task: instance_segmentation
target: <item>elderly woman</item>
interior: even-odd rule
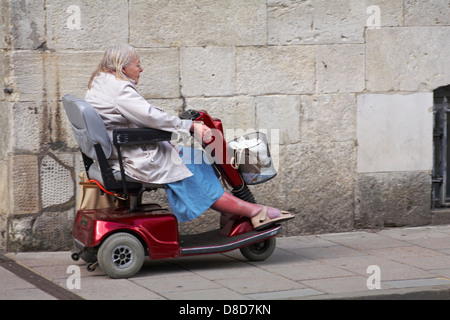
[[[154,184],[164,184],[171,210],[179,222],[189,221],[197,217],[211,207],[225,215],[237,215],[249,217],[255,228],[259,229],[271,224],[293,218],[292,214],[276,209],[243,201],[224,191],[211,166],[205,163],[195,164],[182,157],[183,161],[172,161],[173,146],[168,142],[160,142],[143,146],[132,146],[124,148],[123,152],[125,172],[129,177],[142,182]],[[136,88],[143,70],[140,64],[140,57],[131,45],[124,44],[113,46],[107,49],[97,69],[93,72],[88,85],[88,90],[85,98],[98,112],[105,123],[111,138],[114,129],[123,128],[147,127],[172,132],[176,131],[195,132],[196,136],[202,137],[206,143],[211,139],[211,132],[209,128],[201,124],[195,124],[190,120],[183,120],[178,117],[169,115],[159,108],[148,103],[138,92]],[[117,154],[113,153],[110,158],[111,165],[115,169],[119,170]]]

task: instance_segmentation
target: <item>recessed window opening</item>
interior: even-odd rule
[[[433,143],[434,160],[432,178],[432,208],[441,208],[450,207],[450,131],[450,107],[449,103],[450,99],[450,85],[447,85],[434,90],[434,120]]]

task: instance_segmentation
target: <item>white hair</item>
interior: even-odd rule
[[[118,44],[110,47],[106,50],[103,57],[96,70],[92,74],[88,84],[88,88],[90,89],[93,79],[102,72],[111,73],[115,74],[116,78],[122,80],[130,81],[128,77],[123,73],[123,68],[133,61],[139,57],[135,48],[128,44]]]

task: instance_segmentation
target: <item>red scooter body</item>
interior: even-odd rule
[[[175,216],[164,210],[160,206],[152,204],[153,205],[142,205],[137,212],[130,212],[127,207],[97,209],[93,210],[79,210],[74,223],[73,232],[73,236],[77,246],[82,246],[90,248],[98,247],[108,236],[120,230],[122,232],[128,232],[137,236],[144,242],[147,248],[151,248],[148,252],[150,259],[160,259],[180,256],[180,249],[178,239],[178,226]]]
[[[110,249],[110,253],[106,254],[108,248],[101,248],[109,244],[107,240],[112,235],[122,236],[127,242],[130,235],[138,239],[146,255],[151,259],[161,259],[192,255],[217,253],[224,252],[240,248],[244,256],[251,260],[263,260],[270,256],[275,247],[275,237],[281,230],[281,226],[276,225],[260,231],[255,231],[249,218],[232,216],[221,229],[215,230],[193,235],[178,235],[178,223],[174,215],[156,204],[140,205],[136,211],[130,210],[129,206],[89,210],[78,210],[75,220],[72,233],[75,245],[79,250],[72,255],[73,260],[77,260],[81,257],[88,262],[88,270],[93,271],[98,263],[103,271],[113,278],[127,278],[135,274],[139,268],[127,271],[128,266],[139,254],[134,247],[140,245],[126,242]],[[216,168],[231,187],[241,189],[243,185],[239,172],[229,164],[226,158],[227,152],[225,151],[221,162],[215,164]],[[221,120],[211,118],[206,112],[193,112],[196,121],[201,121],[207,126],[218,130],[224,135]],[[101,261],[107,259],[112,256],[113,261]],[[222,145],[227,148],[226,141]]]

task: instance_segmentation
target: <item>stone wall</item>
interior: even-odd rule
[[[174,115],[187,108],[207,109],[213,116],[222,118],[226,128],[247,130],[253,128],[280,130],[273,147],[279,160],[279,174],[274,180],[251,189],[259,202],[293,211],[298,217],[284,227],[284,235],[347,231],[356,228],[377,228],[385,226],[424,225],[432,222],[430,206],[432,158],[432,123],[433,89],[450,84],[450,21],[448,0],[350,0],[336,1],[314,0],[107,0],[103,1],[71,0],[0,0],[0,76],[2,88],[0,95],[2,141],[0,141],[0,250],[50,250],[67,249],[71,244],[70,230],[75,212],[78,173],[82,171],[81,159],[61,105],[61,97],[67,93],[84,96],[89,76],[98,63],[106,46],[118,42],[127,42],[138,48],[144,69],[138,89],[147,100]],[[209,213],[183,226],[183,231],[192,232],[217,226],[217,214]],[[156,194],[158,201],[165,202],[164,194]]]

